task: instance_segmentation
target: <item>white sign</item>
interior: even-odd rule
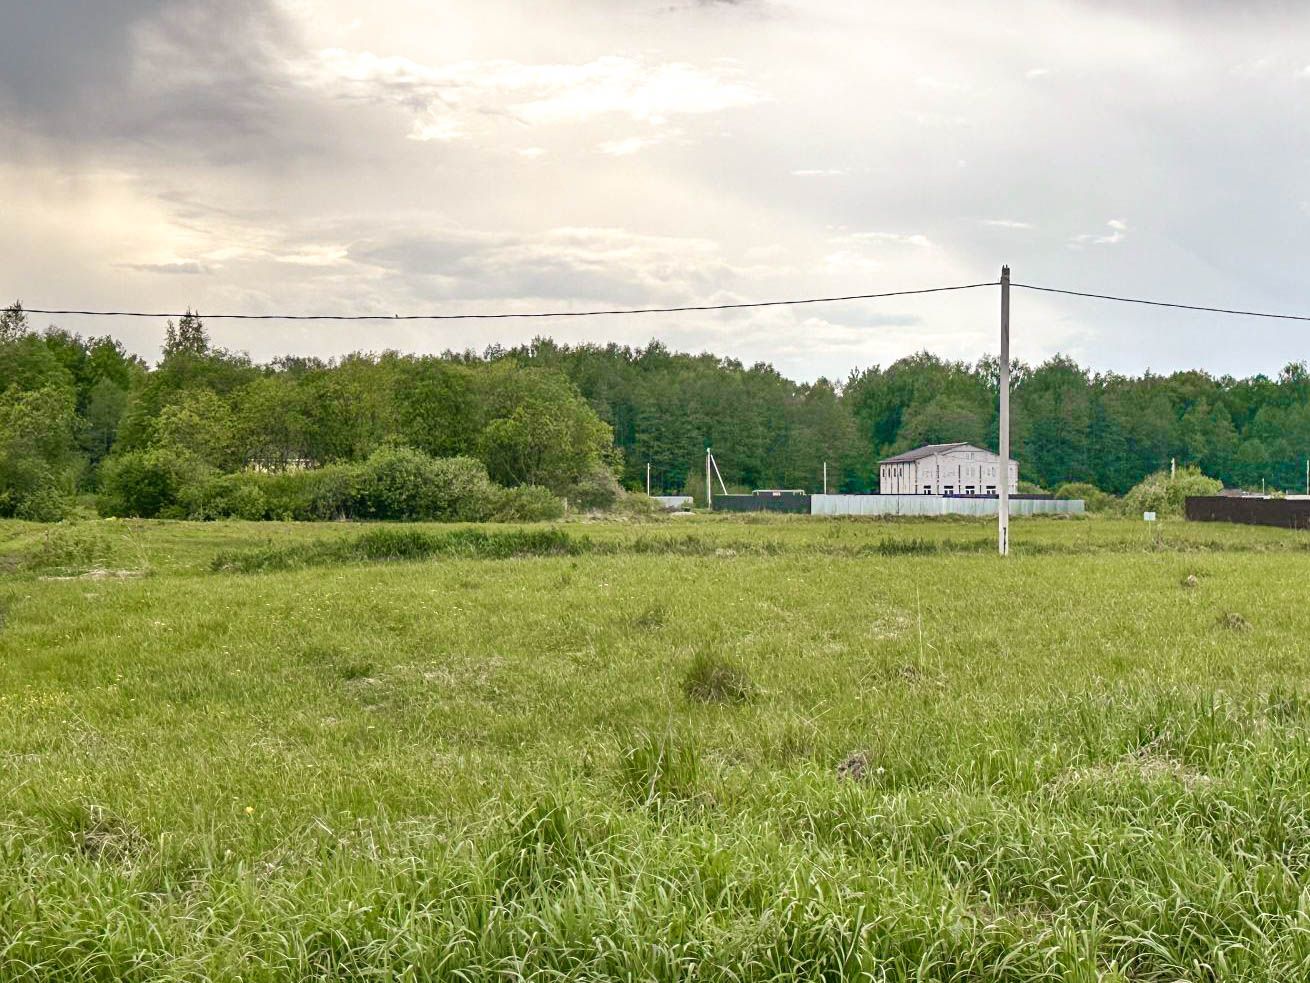
[[[1155,522],[1157,517],[1154,511],[1143,512],[1143,517],[1144,521],[1151,522]]]

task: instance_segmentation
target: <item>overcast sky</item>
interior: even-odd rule
[[[0,15],[0,296],[36,307],[313,313],[465,312],[712,303],[905,289],[995,279],[1003,261],[1021,282],[1274,311],[1310,313],[1310,4],[1165,2],[908,3],[666,0],[213,0],[12,0]],[[996,349],[997,295],[996,291],[733,313],[449,323],[209,323],[215,341],[263,360],[280,353],[338,354],[357,349],[428,351],[518,343],[541,333],[566,342],[663,340],[674,348],[769,361],[794,378],[836,377],[922,349],[969,361]],[[1307,356],[1307,325],[1186,314],[1015,292],[1014,352],[1030,362],[1062,351],[1097,369],[1269,373]],[[113,333],[153,360],[163,333],[159,320],[49,319],[82,333]]]

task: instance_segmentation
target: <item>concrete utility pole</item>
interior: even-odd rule
[[[707,447],[706,454],[705,476],[706,490],[706,502],[708,510],[712,510],[712,491],[711,474],[712,452],[711,448]]]
[[[827,462],[823,461],[823,494],[826,495],[828,494]]]
[[[1002,267],[1000,282],[1001,292],[1001,329],[999,375],[999,450],[1001,474],[999,485],[998,518],[998,549],[1001,557],[1008,556],[1010,427],[1009,389],[1010,385],[1009,344],[1010,312],[1010,270],[1008,265]]]
[[[646,495],[650,497],[651,491],[651,465],[649,461],[646,466]]]

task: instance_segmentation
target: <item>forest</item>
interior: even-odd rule
[[[826,461],[831,491],[876,491],[878,458],[924,443],[960,440],[996,448],[997,365],[987,357],[972,365],[924,353],[849,373],[847,379],[794,383],[767,364],[674,352],[655,340],[644,347],[561,345],[544,338],[519,347],[425,355],[359,352],[331,360],[290,355],[262,364],[213,344],[199,314],[167,322],[161,358],[153,366],[109,336],[85,338],[53,326],[37,329],[18,303],[0,312],[0,515],[55,521],[83,502],[105,514],[180,517],[536,518],[553,515],[564,505],[604,509],[629,490],[643,489],[648,462],[656,494],[697,489],[705,446],[712,446],[723,476],[732,486],[818,488]],[[1078,481],[1118,495],[1174,459],[1234,486],[1300,491],[1310,442],[1310,374],[1303,362],[1290,363],[1275,377],[1217,377],[1198,371],[1132,376],[1096,372],[1059,355],[1037,366],[1014,365],[1012,442],[1022,479],[1048,489]]]

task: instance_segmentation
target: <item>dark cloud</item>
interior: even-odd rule
[[[165,0],[13,0],[6,5],[0,37],[0,103],[22,116],[57,116],[77,109],[89,92],[121,91],[130,76],[134,57],[134,32],[141,23],[157,16],[167,4]]]
[[[0,30],[0,112],[25,131],[54,140],[77,155],[107,144],[128,155],[164,151],[177,161],[202,159],[220,164],[238,164],[265,157],[272,151],[291,157],[313,130],[292,86],[285,82],[284,55],[294,44],[293,28],[272,0],[45,0],[15,4],[22,9]]]

